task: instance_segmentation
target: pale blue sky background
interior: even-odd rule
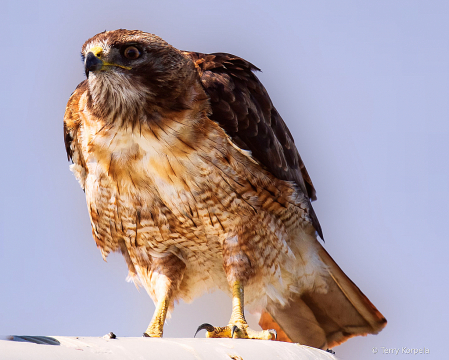
[[[92,238],[84,194],[69,169],[63,142],[62,121],[67,99],[84,76],[79,54],[83,41],[99,32],[118,28],[139,29],[157,34],[177,48],[202,52],[229,52],[243,57],[264,70],[259,76],[294,136],[298,148],[317,189],[318,200],[314,205],[326,237],[325,247],[343,269],[388,319],[389,323],[380,335],[353,339],[334,350],[341,359],[381,359],[392,355],[372,354],[372,347],[427,347],[431,355],[415,355],[427,359],[444,359],[447,355],[449,248],[449,1],[378,0],[374,1],[148,1],[1,1],[1,33],[0,205],[0,334],[101,336],[113,330],[118,336],[140,336],[148,324],[154,308],[146,293],[125,282],[127,270],[121,255],[111,255],[107,263],[103,262]],[[167,337],[191,337],[200,323],[226,324],[231,308],[230,300],[222,294],[215,293],[196,300],[192,305],[180,304],[165,327]]]

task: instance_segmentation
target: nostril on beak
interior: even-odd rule
[[[92,52],[95,56],[95,57],[100,59],[103,53],[103,48],[99,46],[96,46],[92,48],[91,47],[90,52]]]

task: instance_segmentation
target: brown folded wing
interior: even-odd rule
[[[210,118],[219,124],[226,132],[237,146],[246,150],[250,150],[253,157],[267,170],[280,179],[294,182],[309,200],[316,200],[315,190],[309,175],[297,150],[292,136],[286,125],[273,105],[267,92],[253,72],[260,70],[247,61],[234,55],[223,53],[204,54],[192,52],[183,52],[195,62],[203,86],[210,99],[212,111]],[[320,225],[311,205],[310,206],[310,214],[313,224],[319,235],[323,238]]]

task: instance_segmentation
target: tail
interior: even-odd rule
[[[278,340],[298,343],[323,349],[331,348],[340,344],[350,338],[359,335],[376,334],[384,328],[387,322],[384,317],[360,290],[345,274],[329,255],[324,248],[320,246],[319,254],[322,261],[327,265],[329,274],[328,281],[328,290],[326,294],[314,293],[305,293],[300,296],[293,297],[285,307],[276,309],[271,314],[265,310],[262,314],[258,324],[264,329],[275,329],[278,334]]]

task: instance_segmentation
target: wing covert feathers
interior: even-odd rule
[[[320,255],[323,262],[327,265],[329,273],[328,290],[327,294],[313,293],[308,293],[292,298],[285,308],[276,308],[271,314],[267,312],[262,313],[259,323],[263,329],[274,328],[280,333],[279,340],[295,342],[323,349],[334,347],[354,336],[359,335],[376,334],[386,326],[387,321],[383,316],[360,290],[344,273],[325,250],[321,246]]]
[[[66,107],[66,111],[64,117],[64,139],[66,151],[68,159],[74,162],[74,153],[76,152],[80,153],[77,148],[78,144],[76,139],[79,127],[80,127],[81,123],[79,108],[79,102],[81,97],[87,89],[87,79],[79,84],[75,90],[70,97]]]
[[[210,99],[212,113],[208,116],[223,128],[237,146],[245,150],[250,150],[253,158],[279,179],[295,182],[304,195],[312,201],[316,199],[315,190],[309,175],[295,145],[293,138],[282,118],[274,107],[266,90],[253,72],[260,71],[256,66],[241,58],[230,54],[222,53],[205,54],[192,52],[183,52],[194,61],[203,86]],[[310,206],[310,215],[313,224],[319,235],[323,238],[321,227],[311,205]]]
[[[85,80],[78,85],[76,89],[72,94],[68,101],[64,117],[64,141],[68,160],[72,162],[71,169],[74,173],[80,184],[84,191],[85,186],[85,180],[87,168],[81,147],[80,136],[82,125],[80,117],[80,112],[79,105],[81,98],[87,90],[87,81]]]

